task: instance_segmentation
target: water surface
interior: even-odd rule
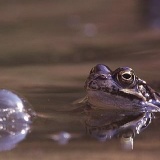
[[[1,152],[0,158],[5,159],[20,159],[22,158],[28,160],[34,157],[41,159],[73,159],[77,158],[90,159],[100,159],[107,158],[116,159],[120,156],[124,159],[155,159],[159,154],[159,149],[160,145],[159,140],[160,128],[159,130],[160,121],[158,117],[154,120],[152,122],[147,129],[146,129],[134,138],[134,149],[131,151],[124,150],[120,139],[116,138],[111,139],[104,142],[101,142],[86,132],[85,120],[86,116],[81,108],[76,110],[72,104],[72,102],[85,96],[84,85],[85,78],[87,77],[89,71],[94,64],[75,65],[73,68],[73,65],[52,66],[25,66],[21,68],[17,67],[11,68],[1,68],[3,75],[1,79],[1,83],[4,88],[15,90],[21,95],[23,95],[30,103],[38,116],[29,127],[31,127],[25,138],[13,148],[7,151]],[[160,74],[154,70],[154,67],[146,66],[147,72],[143,70],[144,66],[139,63],[131,63],[131,66],[135,67],[137,72],[142,75],[141,78],[143,77],[153,85],[155,89],[159,87],[158,79],[152,79],[152,75]],[[119,63],[115,62],[112,66],[119,66],[125,64],[124,62]],[[28,76],[32,74],[34,76]]]

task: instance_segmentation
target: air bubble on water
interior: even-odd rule
[[[8,90],[2,89],[4,90],[0,90],[0,123],[1,121],[0,130],[0,151],[9,150],[15,147],[17,143],[18,143],[24,139],[30,129],[30,125],[32,121],[32,119],[35,115],[35,113],[32,109],[30,104],[25,99],[13,92]]]
[[[20,100],[20,102],[17,102],[17,105],[19,112],[23,112],[23,108],[24,108],[23,104]]]

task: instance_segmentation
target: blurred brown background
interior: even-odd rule
[[[0,80],[2,87],[9,87],[14,88],[18,85],[53,84],[64,84],[68,80],[58,83],[67,76],[70,84],[71,80],[71,77],[80,76],[76,79],[80,79],[80,85],[81,87],[90,69],[97,63],[104,63],[114,69],[120,66],[129,66],[134,68],[144,79],[148,80],[154,76],[158,77],[159,73],[157,71],[160,67],[159,61],[160,51],[159,10],[160,6],[158,0],[84,0],[25,0],[0,0],[0,54],[1,78]]]
[[[160,33],[157,28],[160,26],[154,24],[154,18],[158,16],[151,12],[151,0],[84,0],[23,0],[0,0],[0,65],[4,65],[39,64],[71,63],[94,61],[122,59],[130,59],[132,58],[137,60],[147,58],[159,58],[160,44]]]

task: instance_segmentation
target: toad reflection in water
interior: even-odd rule
[[[98,64],[91,70],[85,84],[87,95],[83,100],[79,102],[79,105],[87,106],[85,111],[87,115],[86,121],[85,122],[87,130],[92,136],[97,138],[102,141],[104,141],[113,137],[120,137],[122,143],[124,147],[129,149],[133,147],[133,137],[138,134],[151,123],[151,121],[154,117],[154,112],[160,112],[160,94],[155,91],[142,80],[138,77],[137,77],[132,69],[128,67],[122,67],[117,69],[113,71],[108,67],[102,64]]]
[[[16,144],[23,140],[26,136],[30,129],[30,125],[32,121],[32,119],[35,115],[34,111],[30,108],[30,106],[27,101],[23,98],[20,97],[14,93],[8,90],[3,89],[1,90],[0,91],[0,151],[10,150],[16,146]]]

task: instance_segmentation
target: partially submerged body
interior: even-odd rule
[[[90,134],[91,134],[97,138],[103,140],[112,138],[114,136],[118,136],[128,137],[128,133],[132,137],[137,134],[145,128],[150,124],[152,119],[155,112],[160,112],[160,94],[154,90],[144,81],[137,77],[132,69],[128,67],[121,67],[113,71],[105,65],[99,64],[92,68],[88,77],[85,84],[85,88],[87,93],[86,97],[78,103],[84,107],[87,114],[85,123],[86,127]]]
[[[114,71],[111,71],[107,66],[103,65],[96,65],[91,71],[86,81],[85,86],[85,87],[87,94],[88,103],[92,106],[93,106],[105,109],[129,111],[134,112],[159,112],[160,110],[160,95],[149,86],[146,83],[146,82],[137,77],[132,69],[128,67],[123,67],[119,68]]]

